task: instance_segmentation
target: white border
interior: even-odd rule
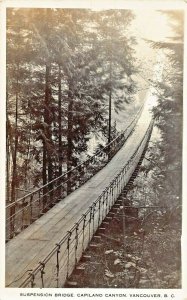
[[[68,293],[72,292],[74,294],[73,298],[78,299],[88,299],[88,297],[78,297],[77,293],[80,293],[80,289],[74,289],[70,291],[70,289],[58,289],[58,291],[54,289],[30,289],[4,288],[5,284],[4,273],[5,275],[5,249],[4,245],[5,235],[5,231],[4,227],[5,221],[5,173],[6,141],[5,133],[6,131],[5,117],[6,107],[6,42],[6,7],[25,7],[46,8],[50,7],[61,8],[79,8],[102,9],[141,9],[145,10],[152,9],[183,9],[187,14],[187,1],[174,1],[165,0],[149,1],[141,0],[137,1],[115,0],[52,0],[54,1],[36,0],[29,1],[27,0],[0,0],[0,59],[1,63],[0,70],[0,110],[1,114],[0,123],[0,182],[1,186],[0,191],[1,198],[0,227],[0,300],[26,299],[42,299],[40,297],[32,296],[20,297],[20,292],[35,292],[52,293],[54,297],[42,297],[42,298],[57,299],[61,298],[55,298],[55,292],[62,293]],[[185,173],[187,169],[187,162],[186,158],[187,150],[187,96],[187,86],[185,82],[187,77],[187,60],[185,60],[184,65],[184,115],[183,138],[183,227],[182,246],[183,266],[182,281],[183,287],[181,290],[149,289],[131,289],[114,290],[100,289],[82,289],[81,292],[90,294],[95,293],[103,294],[103,298],[112,299],[104,296],[107,293],[126,293],[127,297],[122,299],[136,299],[129,296],[131,292],[133,294],[136,293],[140,294],[151,293],[163,294],[168,294],[168,298],[162,298],[168,300],[170,299],[183,300],[187,299],[187,257],[186,252],[187,240],[187,236],[185,229],[187,230],[187,205],[186,201],[187,189]],[[187,38],[187,22],[185,21],[185,35]],[[184,53],[187,54],[187,45],[185,39],[185,49]],[[170,298],[173,293],[176,298]],[[138,299],[149,299],[151,298],[140,298]],[[120,299],[118,297],[114,299]]]
[[[5,249],[4,245],[5,237],[5,225],[4,227],[5,221],[5,180],[6,162],[5,164],[6,158],[6,99],[6,43],[6,16],[5,12],[6,10],[5,5],[1,5],[0,8],[0,60],[1,64],[0,73],[0,138],[0,194],[0,200],[1,198],[0,206],[0,267],[1,265],[0,274],[0,287],[5,287],[5,280],[4,276],[5,272]],[[1,291],[0,293],[0,300],[1,298]]]
[[[46,1],[40,0],[33,0],[29,1],[25,0],[2,0],[6,7],[30,7],[47,8],[51,7],[56,8],[86,8],[95,9],[93,8],[100,9],[138,9],[185,9],[186,5],[186,2],[182,0],[159,0],[155,1],[155,0],[150,1],[146,0],[89,0],[44,0]]]
[[[187,197],[187,187],[186,182],[187,178],[186,174],[187,166],[187,81],[187,29],[187,3],[186,1],[185,14],[184,35],[185,40],[184,43],[184,62],[183,83],[183,182],[182,186],[183,190],[182,196],[183,194],[183,203],[182,224],[183,231],[182,240],[182,284],[184,288],[185,286],[185,295],[187,300],[187,254],[186,256],[187,247],[187,201],[186,203]]]

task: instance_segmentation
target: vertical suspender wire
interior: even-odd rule
[[[89,242],[91,238],[91,227],[92,213],[92,206],[90,206],[90,210],[89,223]]]
[[[112,206],[111,195],[111,186],[110,184],[109,191],[109,210],[110,210]]]
[[[59,257],[61,245],[60,244],[56,244],[58,248],[57,249],[57,253],[56,251],[57,254],[57,258],[56,256],[57,260],[56,267],[56,271],[57,273],[56,274],[57,288],[59,287],[59,268],[60,270],[59,261]]]
[[[31,288],[34,288],[35,284],[34,280],[35,282],[35,276],[32,272],[31,277]]]
[[[104,192],[102,195],[103,200],[102,198],[102,220],[103,220],[105,215],[104,214],[104,207],[105,201]]]
[[[33,211],[33,193],[30,198],[30,225],[32,223]]]
[[[93,207],[92,218],[93,222],[93,226],[92,230],[93,228],[92,234],[94,234],[95,230],[94,231],[95,223],[95,211],[96,203],[93,203]]]
[[[77,255],[78,241],[78,237],[79,223],[76,223],[76,227],[75,231],[76,229],[75,238],[75,264],[77,264]]]
[[[112,203],[113,205],[115,201],[114,200],[114,188],[113,181],[111,185],[112,191]]]
[[[82,246],[82,251],[86,250],[84,248],[85,234],[86,218],[86,216],[84,213],[83,218],[84,218],[83,221],[83,233]]]
[[[41,276],[42,288],[44,288],[44,278],[45,270],[44,272],[45,264],[42,262],[40,262],[41,266],[42,266],[40,272],[41,272]]]
[[[67,253],[68,251],[67,256],[67,269],[66,278],[70,277],[69,276],[69,270],[70,256],[70,244],[72,232],[70,231],[68,231],[69,235],[67,242]]]
[[[38,208],[38,216],[40,217],[42,211],[41,206],[41,189],[39,189],[38,194],[38,203],[39,201],[38,205],[39,203]]]
[[[25,212],[24,207],[24,199],[22,202],[22,211],[21,216],[22,214],[21,221],[21,230],[23,230],[24,218],[24,210]]]
[[[100,218],[101,218],[100,214],[101,208],[101,196],[99,199],[98,215],[98,228],[100,224]]]
[[[105,190],[105,197],[106,201],[105,210],[105,217],[107,215],[108,209],[108,190]]]

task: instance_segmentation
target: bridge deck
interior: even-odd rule
[[[120,151],[115,156],[106,166],[81,187],[57,204],[43,216],[32,224],[26,229],[6,244],[6,286],[18,287],[27,274],[23,275],[27,270],[32,270],[49,252],[54,246],[78,220],[81,216],[109,184],[118,173],[132,154],[136,149],[144,135],[150,122],[151,116],[148,110],[148,106],[146,104],[134,131]],[[21,280],[16,280],[21,277]]]

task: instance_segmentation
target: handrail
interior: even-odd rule
[[[26,227],[28,227],[31,223],[37,219],[59,201],[65,197],[74,189],[74,190],[83,184],[91,177],[97,173],[117,152],[122,146],[128,138],[133,131],[139,118],[144,106],[144,103],[140,108],[135,116],[126,129],[102,149],[97,151],[94,155],[90,157],[78,165],[74,168],[56,178],[32,192],[31,192],[6,206],[6,235],[7,241],[12,238],[19,233]],[[72,179],[76,185],[72,186]],[[100,156],[101,153],[105,154],[104,156]]]
[[[47,267],[47,264],[54,255],[59,254],[59,250],[62,246],[67,244],[67,248],[68,250],[66,254],[63,255],[67,256],[60,259],[65,261],[63,266],[65,266],[66,274],[65,279],[67,279],[69,275],[69,267],[72,271],[72,266],[73,265],[69,266],[69,258],[70,241],[72,236],[75,231],[86,218],[90,215],[89,221],[86,226],[89,226],[89,233],[91,224],[92,222],[92,235],[90,235],[87,241],[86,246],[87,246],[97,228],[105,217],[115,202],[118,196],[122,191],[124,187],[127,183],[137,164],[140,159],[145,148],[150,138],[154,124],[154,120],[152,119],[141,141],[138,146],[134,152],[120,171],[106,188],[81,217],[66,234],[62,238],[49,253],[30,273],[25,280],[21,283],[19,287],[25,287],[31,284],[31,287],[34,287],[35,283],[36,276],[38,273],[43,271],[43,266]],[[97,214],[93,215],[92,219],[91,213],[96,207],[99,202],[99,206],[97,208]],[[77,251],[77,245],[76,242],[73,248],[75,256]],[[59,268],[57,270],[57,283],[59,280]],[[83,229],[79,234],[84,235],[85,229],[83,225]],[[97,222],[96,227],[94,224],[94,217]],[[71,246],[75,242],[76,236],[73,240]],[[42,279],[42,287],[44,287],[44,282]],[[128,175],[128,180],[124,177]],[[104,215],[102,212],[104,208]],[[85,250],[83,246],[82,253],[84,249]]]

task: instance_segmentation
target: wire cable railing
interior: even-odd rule
[[[133,131],[142,112],[144,105],[142,105],[133,119],[123,132],[121,133],[108,144],[100,150],[98,150],[95,154],[65,173],[54,179],[41,187],[9,204],[6,207],[6,240],[8,241],[27,227],[44,214],[58,202],[65,198],[68,194],[81,186],[106,165],[113,156],[119,151]]]
[[[55,287],[57,288],[62,287],[72,272],[76,264],[80,259],[83,253],[87,247],[97,229],[100,225],[112,207],[126,185],[140,160],[144,150],[147,145],[151,135],[154,121],[152,119],[140,143],[134,152],[126,163],[110,184],[100,195],[67,233],[62,238],[42,261],[38,264],[34,270],[32,270],[19,287],[32,287],[30,288],[39,287],[43,288],[46,287]]]

